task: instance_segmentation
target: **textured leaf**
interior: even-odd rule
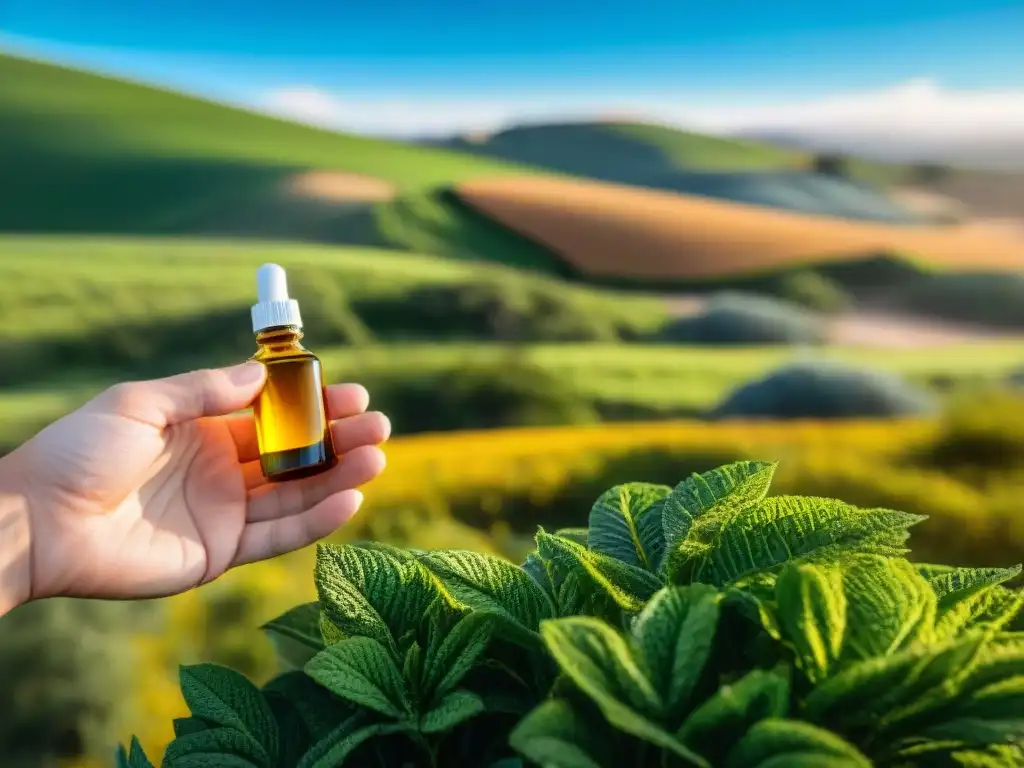
[[[412,707],[403,677],[392,656],[385,647],[375,640],[363,636],[346,639],[328,647],[309,662],[305,669],[307,675],[339,697],[387,716],[398,719],[412,712]]]
[[[983,627],[997,630],[1007,628],[1024,609],[1024,592],[1005,588],[997,584],[987,585],[982,584],[970,588],[946,593],[939,603],[936,632],[939,637],[955,637],[966,629]]]
[[[138,738],[133,736],[130,745],[129,751],[126,751],[123,745],[119,745],[117,750],[116,761],[119,768],[155,768],[146,755]]]
[[[296,765],[311,745],[313,737],[298,706],[280,691],[264,688],[263,691],[276,722],[279,736],[279,751],[277,765],[281,768],[290,768]]]
[[[555,531],[555,535],[568,539],[584,547],[588,547],[588,541],[590,533],[588,528],[574,527],[559,529]]]
[[[897,713],[908,706],[925,709],[946,703],[958,695],[959,677],[965,675],[969,677],[976,668],[987,641],[986,634],[978,632],[966,636],[957,641],[931,646],[916,645],[888,656],[873,657],[853,664],[833,675],[815,687],[804,700],[802,717],[812,722],[838,730],[861,727],[877,731],[881,720],[892,722],[898,719]]]
[[[200,718],[192,717],[187,717],[183,718],[175,718],[173,721],[173,729],[176,738],[210,729],[216,726],[210,724]]]
[[[313,741],[318,741],[356,711],[356,705],[339,698],[301,671],[290,671],[277,676],[266,684],[263,689],[264,695],[273,708],[274,699],[284,699],[298,712]]]
[[[526,556],[524,563],[521,568],[536,581],[550,598],[554,600],[556,593],[555,588],[550,575],[544,562],[535,553],[531,553]]]
[[[373,738],[409,732],[409,725],[405,723],[391,723],[369,722],[361,713],[344,722],[310,749],[299,763],[297,768],[338,768],[344,765],[347,757],[359,747]]]
[[[431,645],[427,648],[424,665],[424,692],[427,697],[442,697],[455,688],[486,650],[495,627],[495,616],[482,612],[470,612],[463,616],[443,638],[432,638]]]
[[[942,566],[924,565],[917,565],[918,570],[932,586],[940,599],[940,605],[943,598],[958,592],[975,590],[977,588],[1001,584],[1014,578],[1021,573],[1021,565],[1010,568],[955,568]]]
[[[600,496],[591,509],[589,519],[589,535],[586,543],[588,548],[636,567],[653,570],[660,560],[664,547],[664,534],[658,518],[659,527],[643,524],[644,515],[658,502],[668,496],[672,489],[667,486],[644,483],[631,483],[613,487]]]
[[[175,765],[182,757],[196,755],[228,755],[244,759],[255,765],[270,768],[276,765],[276,756],[270,759],[263,748],[249,735],[233,728],[219,727],[175,739],[167,746],[164,756],[164,764]]]
[[[777,465],[773,463],[756,461],[740,461],[700,474],[695,474],[678,485],[665,500],[662,512],[663,533],[667,552],[672,553],[688,536],[694,521],[706,515],[710,515],[725,519],[741,510],[758,504],[766,497]]]
[[[769,718],[755,724],[729,752],[724,768],[762,768],[771,760],[777,760],[780,768],[793,764],[797,759],[816,760],[808,764],[831,768],[871,768],[872,762],[852,745],[833,733],[800,721]]]
[[[646,602],[662,585],[658,577],[640,568],[630,566],[615,559],[587,549],[571,541],[539,531],[537,535],[538,554],[564,574],[574,573],[579,581],[575,588],[580,589],[584,583],[589,585],[591,591],[595,590],[609,597],[624,610],[636,612],[642,609]]]
[[[719,617],[719,608],[722,597],[715,588],[704,585],[693,585],[682,588],[665,588],[656,593],[634,622],[632,632],[634,639],[662,703],[665,720],[672,728],[680,726],[688,710],[687,704],[712,650]]]
[[[325,644],[320,629],[320,606],[318,602],[311,602],[296,607],[261,626],[274,643],[279,659],[290,669],[301,669],[313,656],[324,648]]]
[[[442,595],[441,587],[420,563],[381,547],[339,546],[320,544],[317,548],[315,577],[320,603],[328,619],[345,635],[371,637],[395,651],[395,641],[416,630],[420,621],[435,598]]]
[[[420,561],[437,577],[457,600],[475,610],[492,612],[514,622],[528,630],[536,632],[541,621],[555,616],[555,608],[549,596],[524,570],[509,562],[500,558],[466,550],[447,550],[425,554]]]
[[[248,736],[261,749],[267,762],[275,760],[278,750],[278,735],[275,719],[262,693],[242,675],[226,667],[213,664],[200,664],[182,667],[179,674],[182,694],[193,716],[213,724],[235,729]]]
[[[753,670],[735,682],[723,685],[705,702],[692,713],[677,733],[678,738],[688,746],[711,760],[712,764],[719,764],[726,751],[742,737],[752,725],[767,718],[782,718],[788,714],[789,696],[789,680],[784,668],[770,671]]]
[[[239,756],[225,753],[207,753],[191,753],[172,760],[165,759],[162,763],[162,768],[209,768],[213,766],[220,768],[259,768],[259,765]]]
[[[1024,746],[1016,745],[1000,745],[981,750],[958,750],[952,753],[952,758],[955,765],[961,768],[1005,768],[1024,765]]]
[[[562,768],[612,768],[613,764],[607,758],[614,759],[603,742],[601,728],[578,713],[565,701],[550,699],[541,704],[524,718],[511,733],[510,745],[534,764]]]
[[[908,528],[925,518],[907,513],[881,509],[861,509],[830,499],[807,497],[780,496],[766,499],[757,505],[730,512],[728,517],[718,514],[708,514],[694,520],[686,536],[674,550],[670,576],[673,583],[702,582],[721,586],[738,580],[754,572],[772,569],[792,561],[807,560],[825,561],[847,553],[862,552],[897,557],[905,552],[904,543],[909,535]]]
[[[844,639],[841,663],[889,655],[900,649],[930,641],[934,636],[937,602],[934,591],[907,560],[870,555],[861,555],[851,559],[843,567],[842,582],[847,604],[846,633]]]
[[[776,582],[776,597],[778,605],[778,619],[782,631],[795,650],[798,664],[811,682],[819,682],[828,676],[841,654],[845,635],[847,606],[841,569],[812,565],[794,565],[784,569]]]
[[[421,717],[420,724],[420,731],[425,734],[441,733],[449,730],[485,711],[484,701],[477,695],[471,692],[462,690],[454,690],[445,695],[434,708]]]
[[[564,674],[597,705],[610,724],[623,731],[669,751],[694,765],[707,766],[707,762],[682,744],[656,723],[663,716],[663,706],[656,690],[637,663],[625,638],[602,621],[588,617],[573,617],[545,622],[541,627],[541,633],[548,647]]]

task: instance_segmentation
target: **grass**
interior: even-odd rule
[[[273,260],[291,271],[309,268],[338,281],[347,297],[354,299],[395,296],[419,286],[444,283],[455,284],[477,279],[523,279],[519,272],[499,265],[408,254],[382,249],[218,240],[41,236],[0,236],[0,340],[28,340],[62,334],[81,335],[106,324],[141,319],[160,321],[241,306],[243,314],[255,299],[255,269],[262,263]],[[552,284],[592,310],[628,318],[641,327],[653,327],[664,318],[663,302],[648,296],[563,284],[536,277],[541,284]]]
[[[699,412],[717,403],[728,391],[800,355],[791,349],[757,348],[652,347],[633,345],[529,345],[515,349],[517,360],[530,363],[575,385],[581,398],[599,404],[628,406],[653,412],[672,413]],[[509,354],[508,348],[496,345],[449,344],[374,345],[363,349],[339,348],[318,350],[328,381],[374,381],[421,376],[471,365],[501,364]],[[822,356],[903,374],[912,381],[925,384],[938,375],[965,384],[989,382],[1003,378],[1024,360],[1024,345],[1017,343],[968,344],[944,348],[905,350],[826,349]],[[46,423],[79,404],[101,388],[115,381],[116,377],[86,377],[73,384],[54,382],[47,387],[0,391],[0,445],[12,446]],[[247,353],[240,349],[237,360]]]
[[[399,192],[426,190],[481,175],[524,173],[527,169],[504,162],[449,151],[322,130],[159,89],[48,64],[0,55],[0,167],[19,183],[0,188],[0,230],[25,232],[158,233],[191,233],[210,227],[220,219],[245,219],[245,212],[291,175],[311,168],[369,175],[397,185]],[[293,233],[298,237],[342,241],[354,234],[341,231]]]

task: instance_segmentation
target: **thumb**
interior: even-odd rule
[[[263,387],[267,369],[260,363],[248,362],[233,367],[197,370],[161,379],[122,385],[116,389],[123,390],[118,400],[117,411],[160,427],[169,426],[207,416],[226,415],[250,406]]]

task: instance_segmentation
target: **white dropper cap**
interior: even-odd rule
[[[277,264],[268,263],[261,266],[257,272],[257,285],[258,303],[252,306],[251,315],[254,334],[272,327],[287,326],[302,327],[302,323],[298,303],[288,297],[287,280],[285,270]]]

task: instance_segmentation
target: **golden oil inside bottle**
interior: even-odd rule
[[[259,350],[253,358],[267,367],[266,384],[253,406],[263,476],[273,481],[296,479],[321,473],[336,465],[337,460],[326,409],[322,367],[318,358],[301,345],[302,331],[296,326],[266,328],[256,335]]]

